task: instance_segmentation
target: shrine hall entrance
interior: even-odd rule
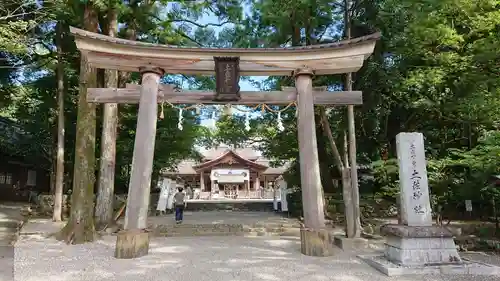
[[[218,185],[220,190],[222,184],[223,195],[225,198],[232,199],[237,199],[238,197],[239,192],[243,190],[243,184],[227,183],[219,183]]]

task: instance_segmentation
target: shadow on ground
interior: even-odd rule
[[[354,255],[340,251],[335,257],[321,258],[304,256],[299,253],[299,240],[295,238],[275,238],[213,237],[179,238],[156,238],[152,240],[150,254],[142,258],[130,260],[118,260],[113,258],[115,238],[107,237],[94,243],[69,246],[51,239],[31,236],[23,238],[16,247],[15,281],[84,281],[96,280],[145,281],[149,280],[202,281],[228,281],[279,281],[283,280],[306,281],[377,281],[388,280],[409,281],[482,280],[499,280],[498,277],[483,277],[476,279],[472,276],[409,276],[390,278],[379,273],[358,259]]]
[[[9,281],[14,280],[14,244],[17,238],[17,234],[23,220],[21,213],[21,210],[24,205],[18,204],[10,204],[0,203],[0,281]]]

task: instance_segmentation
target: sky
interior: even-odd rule
[[[215,15],[211,14],[206,14],[197,22],[201,24],[216,23],[220,23],[219,19]],[[256,91],[260,90],[255,87],[248,81],[244,80],[240,80],[240,91]],[[201,125],[212,128],[214,123],[214,120],[210,118],[202,118]],[[267,77],[263,76],[258,77],[249,77],[254,80],[261,81],[265,80]],[[252,113],[250,118],[256,118],[260,116],[260,112],[258,113]],[[219,33],[223,27],[213,27],[216,33]],[[249,7],[245,7],[245,14],[249,14]],[[232,110],[233,114],[243,114],[233,109]]]
[[[212,14],[205,14],[200,20],[200,24],[216,23],[216,24],[220,23],[220,22],[216,16]],[[254,91],[259,90],[256,88],[247,81],[245,80],[241,80],[240,83],[240,87],[241,91]],[[261,81],[267,78],[268,77],[251,77],[251,79]],[[244,10],[245,15],[250,13],[250,6],[246,6]],[[223,27],[213,27],[217,34],[221,31]]]

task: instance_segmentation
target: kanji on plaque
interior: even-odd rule
[[[240,91],[239,82],[240,78],[239,69],[239,57],[214,57],[215,68],[216,78],[216,95],[213,100],[224,101],[238,101],[240,98]]]

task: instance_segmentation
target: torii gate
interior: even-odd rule
[[[344,41],[327,44],[297,47],[277,48],[203,48],[181,47],[140,42],[115,38],[71,27],[70,31],[74,35],[76,44],[81,53],[87,60],[91,67],[142,73],[142,85],[129,85],[121,89],[88,89],[88,101],[99,103],[139,103],[138,117],[125,219],[124,231],[118,234],[115,257],[120,258],[133,258],[148,254],[149,237],[146,231],[150,188],[156,131],[158,102],[167,101],[173,104],[227,104],[228,100],[240,104],[286,104],[297,101],[298,136],[304,220],[304,226],[301,230],[302,253],[307,255],[322,256],[332,255],[333,240],[325,225],[316,137],[314,113],[314,105],[353,105],[362,103],[362,93],[358,91],[346,92],[329,92],[322,88],[312,88],[312,75],[340,74],[359,71],[365,59],[372,54],[376,41],[380,37],[379,33]],[[235,86],[238,97],[234,99],[234,95],[203,91],[176,91],[172,85],[159,85],[162,74],[214,75],[219,72],[217,60],[224,60],[228,58],[236,58],[237,62],[235,66],[239,71]],[[239,92],[239,74],[250,76],[285,76],[294,75],[296,88],[287,87],[282,91],[260,92]],[[218,83],[218,88],[225,86]]]

